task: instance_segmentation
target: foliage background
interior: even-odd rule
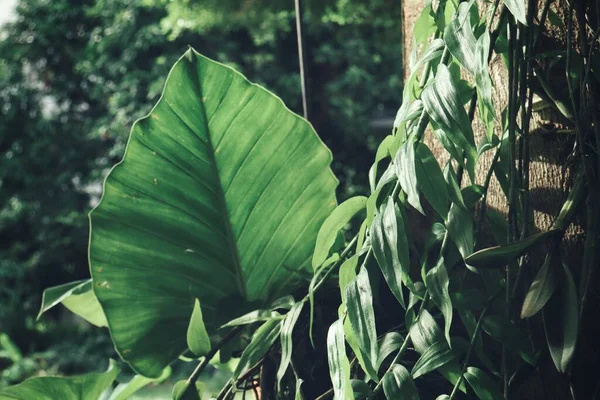
[[[278,94],[291,109],[301,111],[293,1],[261,0],[229,1],[151,0],[19,0],[14,21],[2,27],[0,35],[0,331],[12,338],[22,355],[16,362],[7,356],[6,344],[0,343],[0,386],[14,384],[34,374],[57,373],[71,374],[104,369],[106,358],[114,355],[107,332],[89,327],[58,310],[35,322],[43,288],[87,277],[88,212],[99,199],[101,182],[109,167],[121,158],[131,124],[147,113],[157,100],[170,67],[189,45],[203,54],[230,65]],[[306,2],[304,15],[309,79],[309,118],[334,154],[334,170],[340,181],[339,200],[366,189],[366,175],[377,143],[388,133],[402,93],[400,2],[387,0],[331,0]]]

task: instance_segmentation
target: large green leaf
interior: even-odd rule
[[[337,182],[330,169],[331,154],[319,139],[308,122],[294,114],[275,96],[260,86],[252,84],[232,69],[202,56],[190,49],[171,70],[161,99],[150,114],[137,122],[133,127],[124,159],[111,171],[105,183],[102,201],[91,214],[90,261],[95,293],[103,307],[117,351],[141,375],[156,376],[186,348],[186,333],[195,298],[199,298],[207,331],[213,335],[219,325],[250,309],[249,301],[261,305],[290,291],[299,275],[293,272],[309,267],[316,236],[320,226],[336,205],[334,192]]]
[[[345,348],[343,321],[338,319],[330,326],[327,337],[327,346],[329,370],[334,392],[334,400],[346,400],[352,398],[352,392],[350,380],[350,367]]]
[[[104,391],[111,386],[119,372],[119,369],[111,359],[109,368],[106,372],[100,373],[92,373],[69,377],[53,377],[47,376],[30,378],[17,385],[0,390],[0,400],[55,400],[59,399],[64,400],[97,400]]]

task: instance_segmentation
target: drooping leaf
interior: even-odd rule
[[[37,318],[39,319],[42,314],[60,303],[72,312],[94,325],[100,327],[107,327],[107,321],[101,306],[93,292],[91,279],[86,279],[65,284],[49,288],[44,291],[42,298],[42,304]]]
[[[350,380],[350,367],[345,348],[343,321],[338,319],[330,326],[327,337],[327,346],[329,370],[334,392],[334,400],[345,400],[352,399],[352,390]]]
[[[452,203],[448,216],[447,229],[449,236],[456,245],[463,258],[466,258],[473,253],[474,240],[473,235],[473,216],[469,209],[464,208],[455,203]]]
[[[197,384],[200,382],[191,383],[186,380],[179,381],[173,386],[172,395],[173,400],[201,400]]]
[[[561,283],[546,305],[543,309],[543,313],[544,329],[546,334],[547,343],[555,366],[559,372],[563,373],[567,372],[571,360],[574,354],[579,332],[579,313],[578,296],[577,291],[573,277],[567,265],[563,264],[563,273],[560,278]]]
[[[260,310],[255,310],[241,316],[230,321],[222,326],[222,328],[251,324],[257,322],[266,321],[271,319],[280,317],[281,316],[279,312],[271,310],[266,310],[262,309]]]
[[[91,373],[68,377],[60,377],[46,376],[30,378],[17,385],[8,387],[0,390],[0,400],[55,400],[59,399],[64,400],[97,400],[104,391],[111,386],[118,374],[120,370],[111,359],[108,371],[100,373]]]
[[[446,165],[443,171],[444,178],[447,183],[449,196],[453,203],[455,203],[465,208],[466,208],[462,195],[459,182],[457,181],[457,177],[452,166],[450,160]]]
[[[398,138],[391,135],[387,135],[381,142],[378,147],[375,158],[374,162],[369,171],[369,183],[371,192],[374,192],[376,188],[376,183],[378,167],[380,162],[381,161],[388,157],[392,157],[396,153],[391,151],[390,146],[398,140]]]
[[[318,282],[320,282],[321,275],[326,271],[327,267],[339,260],[339,255],[336,253],[329,258],[318,267],[314,272],[314,274],[310,282],[308,291],[309,297],[309,338],[314,347],[313,336],[314,310],[314,300],[315,288]]]
[[[422,143],[418,143],[416,151],[416,169],[417,179],[422,191],[426,198],[438,214],[446,221],[449,209],[449,195],[446,183],[441,169],[437,161],[428,147]]]
[[[463,324],[467,332],[469,338],[473,339],[472,338],[475,333],[477,321],[474,315],[470,310],[462,309],[458,309],[458,313]],[[481,337],[482,335],[480,331],[475,339],[474,346],[474,351],[477,356],[481,361],[490,371],[495,372],[496,370],[494,365],[489,358],[483,349],[483,345]]]
[[[154,383],[160,383],[169,378],[172,371],[170,366],[166,367],[160,377],[155,379],[149,378],[144,377],[140,375],[136,375],[128,382],[118,384],[111,394],[108,400],[127,400],[134,394],[149,384]]]
[[[535,365],[536,357],[526,335],[520,327],[514,323],[508,322],[500,315],[488,315],[483,320],[482,327],[485,332],[493,338],[520,355],[523,360],[532,365]]]
[[[448,346],[451,346],[450,335],[450,330],[453,314],[453,308],[451,299],[449,293],[449,279],[443,256],[441,257],[439,263],[426,274],[425,280],[425,284],[432,300],[438,307],[444,316],[445,326],[445,335]]]
[[[527,11],[526,4],[525,0],[505,0],[504,3],[508,9],[511,13],[518,21],[527,26]]]
[[[493,142],[494,123],[496,115],[492,94],[492,82],[488,66],[488,58],[490,47],[490,38],[489,31],[486,29],[485,31],[477,41],[476,49],[478,65],[475,75],[478,105],[480,115],[485,127],[486,138],[489,143]]]
[[[494,268],[503,266],[511,262],[526,253],[535,245],[544,239],[558,232],[558,230],[552,230],[535,234],[523,240],[506,245],[493,247],[480,250],[465,258],[465,262],[470,265],[477,268]]]
[[[367,373],[376,380],[377,375],[376,368],[378,356],[378,348],[375,318],[372,301],[373,299],[368,273],[365,267],[361,267],[359,274],[356,277],[346,288],[346,306],[351,328],[355,335],[367,369]]]
[[[90,266],[95,292],[106,314],[117,351],[138,372],[146,376],[156,376],[186,348],[186,330],[196,297],[200,299],[207,331],[212,335],[222,323],[238,316],[242,307],[223,307],[225,303],[254,302],[266,305],[298,283],[297,271],[309,269],[318,229],[336,205],[334,190],[337,184],[329,168],[331,155],[307,122],[287,109],[279,98],[257,85],[250,84],[240,73],[189,50],[171,69],[162,97],[149,116],[134,124],[123,161],[112,170],[105,183],[103,198],[91,215]]]
[[[353,400],[364,400],[372,397],[373,392],[370,387],[369,384],[362,380],[356,379],[350,379],[353,395]]]
[[[247,371],[255,365],[267,352],[275,342],[279,336],[281,327],[281,321],[277,320],[269,320],[264,323],[254,334],[249,344],[244,350],[237,366],[231,378],[234,382],[243,373]]]
[[[405,339],[397,332],[390,332],[385,334],[379,342],[379,352],[378,356],[377,369],[379,370],[384,360],[391,354],[396,351],[400,349]]]
[[[558,283],[556,275],[556,268],[554,264],[557,260],[553,253],[549,253],[546,257],[544,262],[537,274],[528,291],[524,300],[521,311],[521,318],[528,318],[538,313],[548,301],[554,292]]]
[[[303,400],[304,398],[302,394],[302,392],[301,387],[304,382],[303,380],[299,378],[296,382],[296,388],[294,400]]]
[[[0,334],[0,347],[1,353],[3,358],[9,358],[13,363],[17,363],[23,359],[23,355],[18,347],[10,337],[6,333],[2,332]]]
[[[437,125],[446,137],[457,147],[464,150],[467,161],[467,170],[473,182],[475,178],[475,173],[474,168],[478,157],[473,134],[471,123],[464,108],[459,94],[456,89],[457,84],[445,65],[439,65],[438,69],[434,82],[423,90],[421,99],[429,116]]]
[[[279,387],[281,380],[285,374],[291,360],[293,346],[292,335],[294,327],[303,308],[304,302],[297,302],[288,313],[282,322],[280,334],[281,350],[281,359],[277,374],[277,382]]]
[[[475,367],[468,367],[464,375],[466,380],[473,389],[480,400],[500,400],[504,398],[497,385],[493,380],[482,371]]]
[[[412,286],[412,281],[409,274],[410,270],[409,247],[402,214],[397,208],[392,198],[390,197],[383,209],[376,217],[371,228],[371,241],[374,256],[390,289],[403,308],[406,308],[402,287],[402,283],[408,286]]]
[[[473,74],[478,70],[479,64],[476,51],[477,41],[475,37],[473,28],[468,14],[472,4],[471,2],[463,2],[459,4],[457,15],[446,28],[444,32],[444,40],[450,53],[462,66]]]
[[[435,370],[451,361],[455,356],[453,352],[449,347],[446,341],[441,341],[435,343],[425,350],[415,364],[411,372],[413,379],[417,379],[419,377]]]
[[[211,342],[204,323],[199,300],[197,298],[195,301],[194,307],[187,331],[187,344],[189,349],[197,356],[202,356],[208,353],[211,348]]]
[[[335,241],[336,236],[339,232],[356,214],[364,209],[366,205],[367,198],[363,196],[356,196],[347,200],[338,206],[325,221],[321,227],[318,234],[312,261],[313,270],[315,270],[326,260],[330,250]]]
[[[384,393],[387,399],[395,399],[418,400],[419,398],[418,391],[412,377],[406,368],[399,364],[395,364],[388,373],[386,373],[382,379]]]
[[[420,203],[416,171],[415,148],[415,143],[409,139],[399,149],[394,159],[394,164],[396,172],[401,188],[407,195],[407,200],[410,205],[423,214],[425,214]]]

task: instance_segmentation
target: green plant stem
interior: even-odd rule
[[[315,400],[323,400],[327,399],[333,395],[334,393],[334,391],[332,387],[325,392],[318,396]]]

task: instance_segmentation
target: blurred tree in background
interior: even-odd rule
[[[301,104],[293,1],[263,0],[228,1],[72,0],[19,0],[16,21],[3,27],[0,36],[0,330],[12,338],[25,355],[25,359],[2,372],[0,385],[18,381],[37,371],[73,373],[104,367],[104,361],[112,351],[106,333],[77,324],[56,312],[40,322],[35,321],[43,288],[88,276],[87,248],[88,234],[87,213],[100,197],[102,178],[123,153],[131,124],[148,112],[158,98],[171,65],[190,46],[209,57],[236,67],[251,80],[260,83],[280,96],[295,112],[301,112]],[[377,143],[389,132],[402,90],[400,19],[400,3],[394,0],[306,0],[304,14],[308,72],[310,121],[334,154],[334,170],[340,179],[340,200],[367,187],[367,172]],[[57,349],[70,345],[75,347],[57,360]],[[0,356],[0,371],[9,363]]]

